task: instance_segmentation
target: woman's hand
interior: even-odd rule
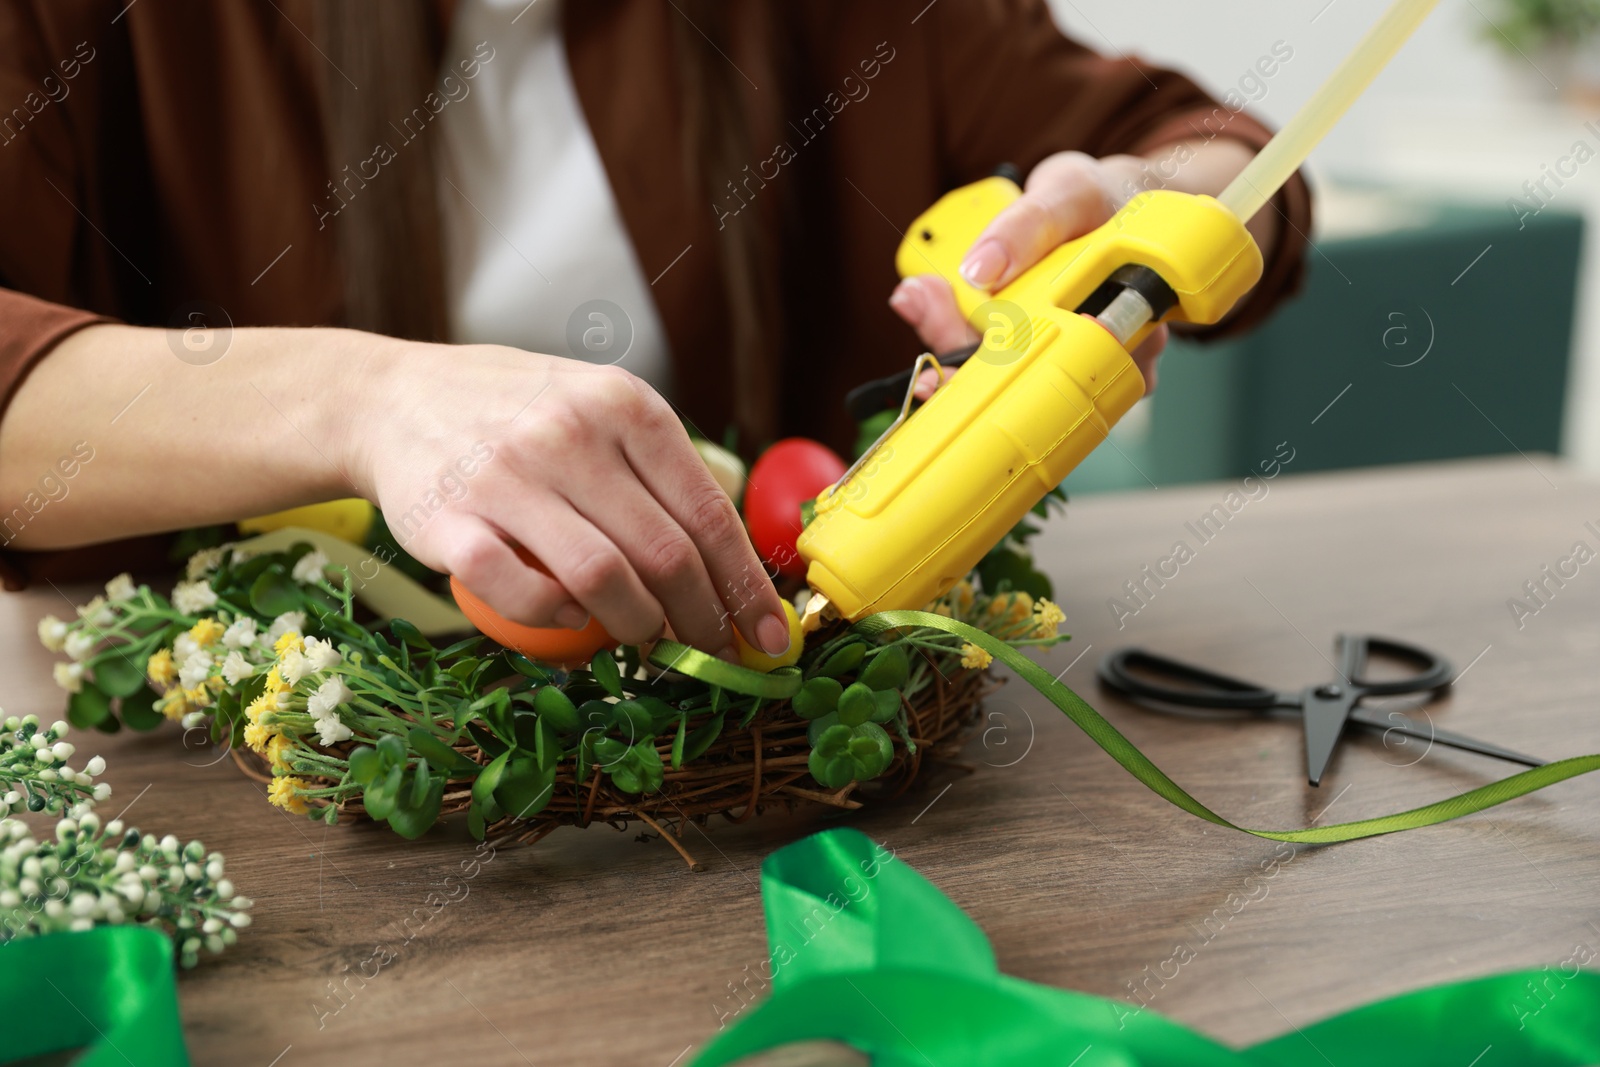
[[[655,639],[668,624],[677,639],[714,653],[733,648],[733,621],[750,642],[777,656],[789,645],[789,630],[781,603],[729,497],[716,484],[669,405],[645,383],[622,370],[494,346],[434,346],[395,342],[366,361],[365,375],[380,384],[359,398],[346,443],[350,478],[361,494],[379,502],[399,542],[423,563],[452,574],[504,616],[529,625],[579,627],[592,615],[625,644]],[[523,546],[539,560],[542,572],[519,560],[510,542]]]
[[[1088,233],[1110,219],[1138,185],[1147,161],[1135,156],[1115,156],[1098,159],[1080,152],[1062,152],[1046,158],[1029,174],[1021,197],[1001,211],[977,238],[960,267],[963,278],[973,287],[992,292],[1005,286],[1059,245]],[[962,316],[948,282],[938,275],[928,274],[905,278],[890,297],[890,305],[916,332],[931,352],[944,352],[977,342],[978,334]],[[1169,338],[1166,326],[1158,327],[1132,355],[1145,379],[1147,394],[1155,388],[1156,364]],[[926,371],[917,385],[919,399],[930,397],[938,382],[937,372]]]

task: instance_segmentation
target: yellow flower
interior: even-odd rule
[[[280,656],[290,649],[304,652],[304,641],[298,632],[291,630],[282,634],[274,644],[274,651]]]
[[[1059,627],[1065,620],[1065,615],[1060,607],[1047,599],[1041,599],[1034,605],[1035,635],[1039,637],[1049,637],[1056,636]]]
[[[147,675],[151,682],[160,685],[170,685],[177,677],[177,671],[170,648],[162,648],[148,658],[147,665]]]
[[[988,651],[970,642],[962,644],[962,650],[961,666],[967,669],[981,670],[987,668],[992,662],[992,657]]]
[[[188,703],[185,690],[175,687],[155,702],[154,707],[166,717],[173,720],[179,720],[191,710]]]
[[[268,793],[271,803],[296,814],[305,814],[309,809],[300,794],[301,790],[309,787],[304,780],[290,776],[274,777],[269,787]]]
[[[268,728],[255,721],[251,721],[246,725],[243,736],[246,745],[254,751],[265,754],[274,735]]]
[[[275,694],[280,690],[286,688],[276,666],[269,670],[265,683],[265,692]]]
[[[992,600],[988,608],[988,613],[1007,623],[1019,623],[1028,619],[1032,613],[1034,605],[1031,596],[1025,592],[1018,591],[999,595]]]
[[[220,639],[226,629],[216,618],[202,618],[190,628],[189,635],[201,648],[208,647]]]
[[[191,705],[192,710],[198,710],[208,707],[211,702],[209,693],[204,682],[200,686],[192,689],[183,690],[183,695],[187,703]]]
[[[248,705],[245,712],[247,720],[253,724],[259,722],[263,713],[278,710],[277,692],[269,690],[263,692]]]
[[[289,771],[288,754],[293,750],[293,743],[291,739],[280,734],[273,736],[266,746],[266,754],[274,771],[280,770]]]

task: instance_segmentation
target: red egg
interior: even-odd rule
[[[801,505],[841,478],[848,466],[838,455],[821,443],[806,438],[788,438],[775,443],[763,453],[750,470],[744,496],[744,515],[754,546],[765,561],[787,577],[802,578],[807,564],[798,554],[796,543],[802,529]]]

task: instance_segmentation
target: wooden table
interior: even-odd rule
[[[333,1063],[620,1064],[670,1067],[742,1005],[766,955],[756,871],[767,852],[835,820],[814,812],[688,834],[707,871],[692,875],[670,848],[600,828],[559,832],[532,849],[500,851],[470,879],[461,871],[473,848],[460,827],[408,844],[382,829],[316,826],[268,807],[260,787],[208,751],[185,751],[175,729],[78,743],[109,758],[115,801],[135,824],[225,850],[234,882],[257,901],[254,923],[237,946],[181,978],[186,1033],[197,1063],[289,1067]],[[977,773],[941,772],[893,805],[847,819],[933,879],[989,933],[1005,971],[1040,982],[1139,1002],[1231,1043],[1250,1043],[1377,997],[1501,969],[1559,964],[1580,944],[1600,948],[1600,782],[1583,778],[1446,826],[1322,849],[1295,849],[1269,882],[1247,881],[1281,846],[1204,824],[1149,794],[1048,705],[1014,682],[991,701],[991,729],[969,749]],[[1585,566],[1519,626],[1506,602],[1581,541],[1600,549],[1600,488],[1544,460],[1510,459],[1275,479],[1119,627],[1107,601],[1192,534],[1186,527],[1237,487],[1218,485],[1077,500],[1039,546],[1077,637],[1044,658],[1181,784],[1242,825],[1289,827],[1396,811],[1480,784],[1512,768],[1449,750],[1388,749],[1369,737],[1347,740],[1320,789],[1306,785],[1298,721],[1217,725],[1155,716],[1098,691],[1092,669],[1105,652],[1134,643],[1287,689],[1331,676],[1332,635],[1343,629],[1395,635],[1443,652],[1467,672],[1453,694],[1429,709],[1438,725],[1549,757],[1600,751],[1600,561]],[[39,614],[65,607],[49,587],[0,600],[8,662],[0,688],[5,710],[55,716],[63,704],[32,630]],[[394,957],[371,982],[350,978],[381,944]],[[1173,968],[1180,944],[1194,956]]]

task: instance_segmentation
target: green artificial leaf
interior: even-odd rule
[[[381,760],[381,765],[384,771],[398,765],[403,764],[407,756],[407,749],[405,743],[398,735],[386,734],[377,741],[376,748]]]
[[[814,779],[826,789],[834,790],[842,788],[854,780],[854,763],[846,757],[832,757],[824,755],[820,749],[813,749],[808,760],[808,769]]]
[[[390,620],[389,625],[390,632],[397,638],[405,644],[420,651],[433,651],[433,645],[414,625],[403,619],[396,619]]]
[[[877,708],[873,690],[862,682],[855,682],[843,690],[837,703],[837,713],[840,723],[853,728],[868,721]]]
[[[873,690],[899,690],[909,681],[909,658],[904,644],[896,643],[878,650],[860,673],[858,681]]]
[[[644,741],[632,748],[641,781],[642,792],[656,792],[660,790],[664,782],[665,769],[658,750],[652,741]]]
[[[469,681],[480,666],[480,660],[472,657],[467,657],[452,663],[446,672],[451,677],[464,682]]]
[[[248,597],[251,608],[258,614],[269,619],[300,608],[302,601],[300,589],[296,582],[280,568],[263,571],[250,586]]]
[[[485,726],[478,722],[472,722],[467,725],[468,734],[484,753],[491,758],[509,751],[511,747],[496,736]]]
[[[855,728],[853,736],[848,746],[850,755],[858,764],[857,776],[861,781],[875,778],[885,770],[894,758],[892,739],[882,727],[870,722]]]
[[[412,769],[410,780],[398,790],[405,798],[387,817],[389,826],[406,839],[417,839],[436,823],[439,815],[445,783],[443,779],[431,776],[423,766]]]
[[[555,777],[554,768],[541,767],[536,757],[526,756],[511,760],[507,765],[494,794],[496,801],[508,815],[520,819],[526,819],[542,810],[552,798]]]
[[[142,669],[129,660],[125,649],[117,648],[89,662],[96,687],[112,697],[128,697],[145,687],[145,677]]]
[[[637,701],[624,698],[611,706],[611,718],[617,729],[630,741],[654,733],[654,717],[647,708]]]
[[[857,640],[848,643],[831,653],[817,668],[817,674],[832,678],[837,678],[854,670],[859,666],[866,653],[868,645],[864,642]]]
[[[835,711],[825,716],[811,721],[808,725],[807,736],[809,744],[815,748],[820,737],[831,727],[840,725],[839,717]]]
[[[552,676],[549,670],[537,664],[522,654],[508,651],[506,655],[511,667],[518,673],[542,684],[552,681]]]
[[[382,761],[376,749],[363,745],[355,748],[349,753],[348,762],[351,780],[363,786],[370,785],[378,776],[382,768]]]
[[[498,787],[509,763],[511,754],[507,752],[495,758],[483,769],[473,783],[472,794],[474,805],[489,809],[494,805],[494,794]],[[493,821],[486,810],[485,817],[488,821]]]
[[[477,772],[478,765],[455,750],[423,726],[412,727],[408,734],[411,749],[426,760],[433,768],[450,777],[463,777]]]
[[[508,745],[515,744],[514,726],[512,721],[511,702],[510,694],[504,689],[496,689],[470,704],[469,711],[476,711],[482,722]]]
[[[626,756],[630,747],[627,743],[614,738],[601,736],[594,741],[591,748],[595,761],[601,764],[603,768],[611,766]]]
[[[539,689],[534,695],[534,707],[541,720],[559,733],[568,734],[577,732],[580,726],[580,719],[578,710],[566,693],[554,685],[548,685]]]
[[[699,726],[687,736],[683,747],[682,762],[687,763],[699,758],[720,736],[723,729],[725,713],[718,713]]]
[[[536,721],[534,754],[541,767],[553,771],[564,757],[565,752],[555,733],[541,717]]]
[[[687,730],[688,714],[680,714],[678,721],[671,752],[671,766],[675,769],[679,769],[683,765]]]
[[[613,654],[605,649],[595,654],[590,664],[590,668],[597,682],[612,696],[620,698],[625,696],[619,668]]]
[[[579,726],[585,733],[596,731],[603,733],[609,730],[613,724],[611,703],[601,699],[586,700],[578,709]]]
[[[93,684],[85,682],[77,693],[73,693],[69,698],[67,715],[69,723],[75,728],[86,729],[98,726],[111,717],[110,699],[106,693]]]
[[[650,733],[659,733],[677,722],[681,716],[681,711],[660,698],[651,696],[634,697],[638,704],[644,707],[651,717]]]
[[[406,768],[403,763],[397,763],[389,768],[386,774],[364,790],[362,800],[367,813],[376,821],[385,821],[397,808],[402,782],[402,776]]]
[[[133,694],[123,697],[119,703],[119,715],[126,726],[137,731],[150,731],[165,721],[165,716],[153,707],[158,695],[148,687]]]
[[[798,716],[807,720],[819,718],[835,710],[843,690],[842,686],[835,678],[819,677],[806,681],[792,699],[792,707]]]
[[[869,717],[870,722],[882,724],[894,720],[901,710],[902,702],[900,691],[895,689],[887,689],[873,693],[876,708]]]
[[[823,731],[815,744],[815,750],[830,758],[844,754],[849,742],[854,735],[851,727],[840,724]]]

